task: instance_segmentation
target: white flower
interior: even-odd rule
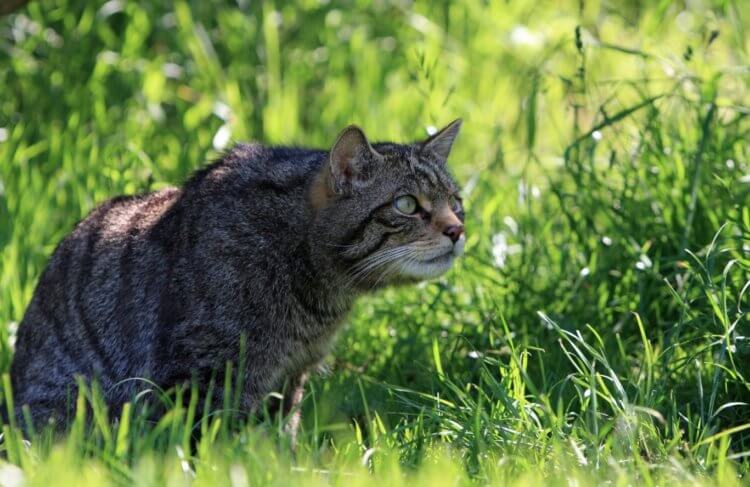
[[[515,236],[518,232],[518,225],[516,221],[510,216],[505,216],[507,217],[504,217],[503,221],[509,228]]]
[[[639,260],[635,265],[635,266],[638,270],[642,270],[642,271],[648,268],[651,268],[653,264],[651,260],[647,255],[643,254],[642,253],[639,259]]]
[[[162,67],[162,71],[164,75],[168,78],[177,79],[182,76],[183,70],[181,66],[175,63],[165,63]]]
[[[14,487],[21,487],[27,484],[27,479],[22,469],[12,464],[3,462],[0,466],[0,478],[3,486]]]
[[[513,45],[526,47],[537,48],[543,45],[544,39],[541,34],[532,31],[523,25],[517,25],[512,30],[510,34],[510,41]]]
[[[493,236],[492,239],[493,246],[492,251],[495,265],[500,268],[504,267],[508,256],[510,256],[521,252],[521,246],[518,244],[508,244],[506,234],[501,232]]]
[[[533,185],[529,186],[528,183],[523,180],[519,180],[518,184],[518,188],[519,196],[518,198],[519,204],[523,204],[526,200],[529,193],[531,194],[532,198],[537,199],[541,196],[541,190],[537,186]]]
[[[519,205],[521,205],[526,201],[527,191],[527,186],[523,180],[520,180],[518,184],[518,201]]]
[[[232,114],[231,108],[226,104],[220,101],[216,101],[213,106],[213,112],[216,116],[222,120],[226,121],[230,119]]]
[[[224,149],[227,145],[231,137],[231,129],[228,124],[223,124],[216,133],[213,139],[213,145],[214,149],[219,151]]]

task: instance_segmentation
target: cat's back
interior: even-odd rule
[[[123,378],[159,376],[159,347],[166,348],[163,330],[173,330],[189,316],[220,312],[221,298],[241,290],[248,266],[256,270],[251,285],[256,295],[272,291],[284,283],[282,268],[305,226],[305,195],[310,182],[325,158],[326,151],[241,143],[217,162],[196,172],[181,189],[171,188],[143,195],[114,198],[98,206],[58,245],[41,277],[18,332],[11,374],[19,404],[34,402],[60,403],[62,394],[76,375],[96,376],[113,404],[129,399],[133,382],[123,383]]]
[[[324,161],[327,152],[322,150],[299,147],[268,146],[255,143],[240,143],[226,153],[219,161],[196,172],[186,185],[185,190],[189,196],[199,192],[206,193],[214,191],[244,198],[253,194],[270,198],[274,196],[290,192],[310,182]]]
[[[218,161],[196,172],[185,185],[181,206],[185,208],[185,218],[191,221],[200,232],[187,229],[182,238],[196,242],[197,246],[189,251],[201,260],[214,262],[208,257],[230,253],[234,250],[240,252],[242,259],[266,260],[276,255],[284,255],[289,246],[294,246],[308,223],[307,202],[308,191],[327,155],[327,151],[296,147],[275,147],[252,143],[237,145]],[[255,249],[251,254],[245,249]]]
[[[178,189],[168,188],[156,192],[135,196],[113,198],[92,210],[57,247],[40,279],[18,332],[12,375],[19,398],[46,396],[43,384],[50,384],[48,393],[54,395],[60,391],[51,385],[56,379],[68,381],[74,374],[88,374],[95,372],[103,378],[103,382],[113,382],[124,373],[134,373],[133,364],[147,369],[146,360],[136,360],[144,338],[138,324],[154,312],[152,300],[148,299],[148,289],[160,286],[159,273],[164,261],[164,247],[153,243],[155,229],[162,225],[181,193]]]

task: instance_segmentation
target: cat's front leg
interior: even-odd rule
[[[304,386],[308,379],[309,375],[309,371],[304,371],[292,377],[291,377],[284,392],[282,411],[283,415],[288,418],[285,428],[285,432],[289,435],[292,451],[296,451],[297,440],[297,436],[301,420],[301,408],[300,404],[304,396]]]
[[[282,397],[279,401],[273,398],[265,404],[267,408],[266,413],[273,417],[280,413],[283,418],[288,418],[284,430],[289,436],[293,451],[296,447],[296,440],[301,418],[301,409],[299,405],[304,396],[304,386],[309,376],[308,370],[290,375],[286,380],[280,380]],[[252,414],[258,414],[263,402],[263,397],[271,391],[279,386],[279,382],[267,380],[270,374],[254,374],[247,377],[244,384],[241,401],[241,409]],[[275,382],[276,386],[270,385]]]

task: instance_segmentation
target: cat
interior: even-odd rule
[[[457,120],[423,141],[411,144],[369,143],[362,130],[352,125],[342,131],[329,151],[241,143],[216,162],[192,175],[182,189],[170,188],[142,195],[117,197],[95,208],[57,247],[41,276],[18,332],[10,374],[17,409],[28,404],[33,424],[66,425],[73,416],[78,378],[99,383],[104,400],[115,411],[138,393],[143,383],[129,378],[146,378],[163,389],[188,382],[197,383],[202,394],[208,394],[210,378],[230,361],[237,365],[241,347],[245,352],[240,401],[242,411],[254,412],[265,395],[280,388],[285,381],[293,386],[283,405],[289,413],[301,398],[308,370],[327,355],[333,340],[355,298],[374,289],[437,277],[447,271],[464,249],[464,213],[458,187],[447,168],[446,161],[462,122]],[[214,405],[221,405],[222,387],[213,387]]]

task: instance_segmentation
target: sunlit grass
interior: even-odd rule
[[[747,313],[750,290],[750,96],[746,7],[741,1],[689,2],[526,1],[376,2],[84,2],[32,1],[20,13],[0,19],[0,372],[9,370],[14,334],[43,266],[57,243],[95,204],[113,196],[176,184],[237,139],[327,147],[345,124],[358,123],[375,140],[422,138],[428,129],[462,116],[464,125],[450,162],[464,187],[468,233],[467,255],[447,278],[415,288],[386,291],[358,303],[324,372],[308,387],[299,447],[293,457],[283,433],[284,419],[269,414],[249,422],[226,411],[198,419],[190,389],[167,393],[168,413],[154,423],[136,402],[112,419],[93,391],[78,399],[93,404],[93,422],[78,420],[64,437],[39,432],[26,439],[13,424],[3,427],[1,483],[22,474],[31,485],[168,484],[388,484],[449,485],[469,483],[591,485],[737,484],[746,480],[750,450],[750,324]],[[2,408],[11,402],[6,375]]]

